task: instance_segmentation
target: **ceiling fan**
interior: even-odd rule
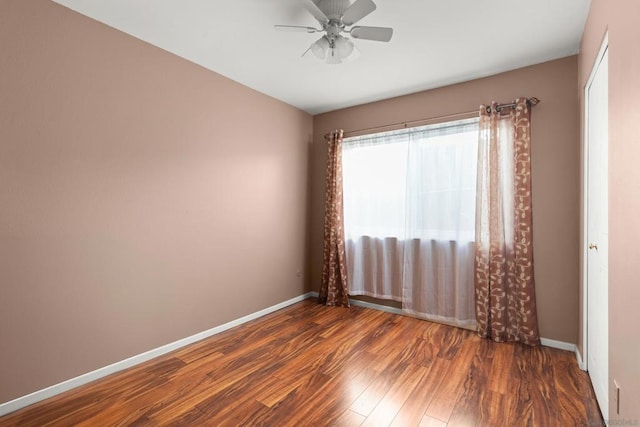
[[[385,42],[389,42],[393,34],[393,29],[386,27],[354,26],[354,24],[375,10],[376,6],[372,0],[356,0],[351,4],[349,0],[306,0],[306,8],[320,24],[321,28],[287,25],[275,25],[276,30],[312,33],[325,33],[322,37],[312,44],[301,56],[305,56],[310,50],[318,59],[325,60],[327,64],[338,64],[350,57],[354,50],[354,44],[350,39],[342,34],[349,34],[352,38]]]

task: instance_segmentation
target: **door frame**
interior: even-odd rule
[[[588,370],[588,278],[587,270],[588,266],[588,205],[587,201],[588,193],[588,172],[589,122],[589,89],[594,79],[599,66],[608,48],[608,30],[605,34],[598,53],[593,63],[589,77],[583,89],[584,109],[582,155],[582,238],[581,267],[582,273],[581,278],[582,294],[582,325],[583,347],[581,356],[578,361],[581,369],[585,371]]]

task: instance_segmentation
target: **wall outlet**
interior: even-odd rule
[[[616,404],[616,414],[620,415],[620,388],[616,380],[614,378],[613,382],[614,386],[614,394],[613,398]]]

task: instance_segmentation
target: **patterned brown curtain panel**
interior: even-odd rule
[[[324,228],[322,282],[319,297],[320,304],[349,307],[346,267],[343,207],[342,160],[342,150],[343,130],[334,130],[328,137],[328,153],[326,183],[326,194]]]
[[[520,98],[515,101],[515,107],[498,111],[494,102],[489,110],[486,105],[480,106],[480,128],[478,154],[477,200],[476,211],[475,270],[476,316],[479,336],[501,342],[516,341],[531,345],[539,345],[533,266],[530,132],[530,106],[526,98]]]

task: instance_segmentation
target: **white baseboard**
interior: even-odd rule
[[[368,302],[354,299],[350,298],[349,302],[351,305],[364,307],[373,309],[402,315],[403,313],[401,309],[373,303]]]
[[[545,346],[554,348],[562,350],[574,352],[575,353],[577,348],[575,344],[546,338],[541,338],[540,340],[542,345]]]
[[[582,356],[577,347],[576,348],[575,353],[579,368],[584,371],[588,370],[587,369],[587,367],[583,360]]]
[[[581,359],[577,350],[577,346],[574,344],[556,340],[545,338],[541,338],[541,344],[545,346],[568,351],[575,352],[578,357],[578,362],[581,367],[583,366]],[[350,303],[353,305],[389,312],[391,313],[405,315],[401,309],[368,302],[363,301],[354,299],[350,299]]]
[[[319,296],[317,292],[309,292],[251,314],[196,334],[145,352],[65,381],[4,403],[0,404],[0,416],[4,415],[75,388],[111,374],[118,372],[193,343],[266,315],[306,299]]]

